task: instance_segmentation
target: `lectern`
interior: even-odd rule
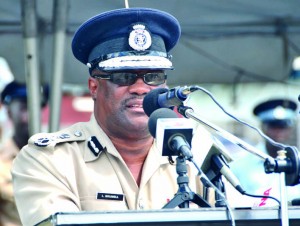
[[[132,226],[132,225],[151,226],[164,225],[181,226],[231,226],[231,222],[226,208],[221,207],[217,208],[182,209],[168,209],[140,211],[112,211],[90,212],[64,213],[56,213],[40,223],[39,226],[61,226],[80,225],[89,226],[104,225],[109,226],[113,225]],[[277,208],[264,208],[260,207],[255,209],[234,209],[233,212],[237,226],[281,226],[280,215],[280,210]],[[289,222],[290,226],[300,226],[300,207],[290,207],[288,212],[289,214]]]

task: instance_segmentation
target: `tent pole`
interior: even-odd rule
[[[66,32],[67,18],[68,4],[68,0],[55,0],[54,3],[53,17],[54,29],[53,58],[52,79],[50,97],[50,117],[49,128],[50,132],[56,131],[59,129],[60,121],[60,116],[62,97],[62,87],[64,68],[64,60],[65,46]]]
[[[37,25],[36,4],[35,0],[21,0],[22,21],[23,35],[24,42],[25,68],[25,73],[27,88],[28,95],[27,96],[27,100],[29,111],[29,131],[30,135],[40,132],[41,128],[41,95],[39,69],[38,41],[37,29]]]

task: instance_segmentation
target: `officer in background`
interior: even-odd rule
[[[272,99],[261,103],[256,106],[253,111],[254,115],[257,116],[261,123],[261,130],[269,137],[276,142],[292,146],[290,142],[293,135],[294,127],[296,123],[297,105],[294,101],[287,99]],[[280,192],[279,175],[278,173],[266,174],[264,167],[264,161],[252,154],[245,152],[244,156],[241,157],[230,164],[230,168],[239,179],[244,189],[247,193],[255,195],[263,195],[275,197],[280,201]],[[233,205],[246,207],[270,206],[279,205],[273,199],[269,199],[262,198],[262,199],[243,197],[239,197]],[[255,147],[260,151],[275,158],[277,157],[277,152],[281,149],[278,147],[273,145],[264,139],[262,139]],[[287,199],[290,201],[296,198],[300,198],[300,186],[287,186]]]
[[[296,121],[296,115],[297,105],[294,101],[287,99],[272,99],[274,100],[269,100],[261,103],[255,107],[253,111],[254,115],[260,119],[261,123],[261,128],[264,133],[269,137],[275,141],[279,143],[288,144],[290,145],[291,139],[293,136],[293,132]],[[277,156],[277,151],[280,149],[269,142],[260,142],[256,147],[260,150],[276,159]]]
[[[14,201],[11,174],[10,172],[13,160],[19,152],[21,148],[27,144],[29,137],[29,131],[27,101],[27,96],[26,85],[15,81],[13,81],[6,86],[1,94],[1,100],[2,104],[6,107],[8,118],[10,119],[12,127],[12,136],[10,137],[1,144],[0,153],[0,220],[3,226],[12,226],[21,225],[17,210]],[[48,99],[47,88],[45,87],[43,94],[43,98],[42,107],[45,107]]]

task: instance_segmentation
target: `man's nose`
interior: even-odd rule
[[[150,86],[145,83],[144,84],[143,78],[137,78],[136,82],[128,87],[130,93],[135,93],[139,95],[141,95],[147,93],[151,90]]]

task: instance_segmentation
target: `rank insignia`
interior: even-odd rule
[[[90,137],[90,138],[88,142],[88,146],[89,148],[93,153],[96,157],[100,154],[103,149],[102,145],[100,143],[96,137],[94,136]]]
[[[65,139],[70,138],[70,135],[65,133],[64,133],[60,135],[59,136],[60,139]]]
[[[146,30],[145,25],[141,24],[136,24],[134,25],[133,26],[133,30],[130,32],[129,37],[129,45],[135,50],[139,51],[143,51],[147,49],[151,46],[152,42],[151,36],[148,30]]]
[[[51,142],[51,141],[53,141],[48,138],[41,138],[37,139],[34,143],[35,145],[40,147],[44,147],[48,146]]]
[[[82,132],[80,131],[75,131],[74,134],[76,137],[81,137],[82,136]]]

